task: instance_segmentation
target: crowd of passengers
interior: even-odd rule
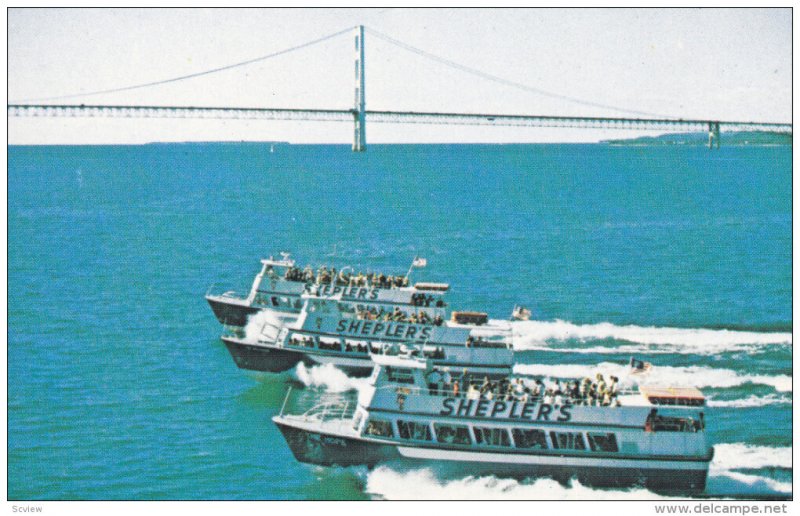
[[[311,266],[307,265],[304,269],[297,267],[288,267],[283,275],[286,280],[314,284],[333,284],[341,286],[368,286],[382,288],[404,287],[409,285],[409,278],[402,276],[394,276],[368,271],[365,275],[363,272],[353,273],[343,270],[337,271],[335,267],[322,266],[315,272]],[[267,269],[267,273],[271,276],[276,274],[271,264]]]
[[[359,312],[358,317],[363,320],[390,321],[418,324],[429,324],[439,326],[444,325],[444,320],[441,315],[437,314],[434,318],[423,312],[407,314],[398,307],[395,307],[393,311],[387,311],[382,308],[379,310],[373,306],[368,309],[363,310]]]
[[[435,369],[426,376],[430,394],[458,397],[477,400],[481,399],[524,402],[539,401],[549,404],[599,406],[619,406],[618,393],[619,378],[610,375],[608,383],[599,372],[594,381],[588,377],[563,383],[557,378],[548,386],[540,379],[533,380],[518,378],[513,379],[505,378],[498,381],[492,381],[487,377],[480,381],[469,375],[466,370],[459,378],[454,378],[446,368],[442,371]]]

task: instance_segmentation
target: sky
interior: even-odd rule
[[[8,9],[8,97],[9,103],[117,88],[195,73],[281,51],[363,23],[366,27],[366,105],[368,110],[420,111],[597,116],[665,116],[775,122],[791,122],[792,28],[791,9],[328,9],[14,9]],[[354,63],[353,34],[348,32],[324,42],[251,65],[153,87],[50,101],[54,103],[177,105],[349,109],[354,105]],[[352,123],[341,122],[186,120],[85,118],[9,118],[9,144],[140,143],[155,141],[288,141],[294,143],[352,143]],[[632,136],[628,131],[381,124],[367,122],[367,143],[595,141],[599,139]],[[494,82],[426,58],[385,41],[376,32],[449,61],[528,87],[520,88]]]

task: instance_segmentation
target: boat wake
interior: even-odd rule
[[[433,468],[427,468],[399,471],[389,466],[382,466],[368,473],[366,484],[367,493],[380,498],[392,500],[663,500],[671,498],[642,488],[616,489],[604,489],[588,487],[575,480],[567,485],[545,478],[520,481],[492,476],[446,479],[437,474]],[[752,473],[744,473],[736,470],[755,470],[765,468],[792,469],[791,448],[755,446],[741,443],[715,445],[715,458],[710,466],[707,487],[702,496],[723,498],[784,497],[792,494],[791,483]]]
[[[707,397],[707,406],[712,407],[743,408],[749,408],[792,403],[792,398],[784,395],[769,394],[765,396],[760,396],[752,395],[746,398],[740,399],[722,400],[716,399],[712,396]]]
[[[517,351],[534,350],[543,350],[578,353],[644,353],[718,354],[722,352],[743,351],[757,351],[766,346],[785,345],[792,346],[792,333],[739,331],[720,329],[653,327],[646,327],[631,325],[620,326],[606,322],[595,324],[580,325],[560,320],[553,321],[520,321],[511,324],[514,346]],[[578,341],[582,343],[610,339],[628,343],[617,346],[602,345],[589,347],[564,346],[565,341]]]
[[[721,470],[750,469],[755,469],[772,467],[790,469],[792,468],[792,447],[774,447],[750,445],[745,443],[723,443],[714,445],[715,451],[715,457],[711,465],[712,469]]]
[[[654,500],[666,498],[642,488],[636,488],[627,490],[615,489],[593,489],[573,480],[568,486],[547,478],[522,481],[511,479],[502,479],[491,476],[479,477],[469,476],[461,479],[445,480],[438,477],[431,468],[425,468],[408,471],[397,471],[387,466],[382,466],[368,473],[366,487],[367,494],[389,500],[586,500]]]
[[[771,447],[750,445],[743,443],[724,443],[715,445],[715,457],[710,466],[706,492],[712,496],[763,497],[784,497],[792,494],[792,484],[757,474],[741,472],[767,468],[771,469],[776,468],[788,470],[792,470],[792,451],[790,447]]]
[[[681,385],[698,387],[729,388],[747,384],[767,385],[779,392],[792,392],[792,378],[787,375],[758,375],[744,374],[728,369],[720,369],[701,366],[676,367],[668,366],[655,366],[647,374],[632,375],[628,366],[609,362],[604,362],[594,365],[568,364],[564,365],[518,364],[514,366],[514,372],[521,374],[539,376],[550,378],[574,378],[593,377],[598,373],[619,377],[621,387],[628,387],[635,384],[644,385]]]

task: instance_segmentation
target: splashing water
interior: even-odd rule
[[[349,377],[342,371],[331,364],[308,367],[301,362],[296,367],[294,371],[294,375],[296,379],[308,387],[314,387],[323,388],[330,392],[340,393],[353,390],[360,392],[364,390],[368,385],[368,380],[364,378],[353,378]]]
[[[792,468],[792,449],[788,447],[772,447],[751,445],[743,443],[723,443],[714,445],[715,455],[710,468],[717,471],[739,469],[755,469],[769,467]]]
[[[792,345],[792,333],[753,332],[745,331],[658,327],[643,327],[632,325],[620,326],[605,322],[596,324],[579,325],[566,321],[556,320],[554,321],[530,321],[516,322],[512,324],[515,350],[553,350],[575,352],[614,352],[627,353],[648,351],[653,352],[687,353],[696,354],[715,354],[727,351],[751,351],[757,347],[771,345]],[[599,347],[591,351],[580,348],[565,349],[545,345],[554,341],[564,341],[572,339],[583,341],[614,339],[640,345],[624,345],[617,347]]]
[[[425,468],[404,472],[400,472],[385,466],[381,466],[368,474],[366,489],[368,493],[390,500],[562,500],[567,499],[578,500],[587,499],[598,500],[602,499],[615,500],[652,500],[665,498],[640,487],[628,490],[594,489],[573,481],[568,487],[552,479],[538,479],[529,483],[510,479],[499,479],[493,476],[481,477],[468,477],[448,481],[437,478],[431,469]]]

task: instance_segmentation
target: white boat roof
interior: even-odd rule
[[[449,284],[443,283],[419,282],[414,284],[414,288],[417,290],[433,291],[437,291],[446,292],[449,288]]]
[[[288,255],[283,257],[281,260],[277,260],[271,257],[267,259],[262,259],[261,263],[266,266],[289,267],[294,267],[296,261],[289,259]]]

